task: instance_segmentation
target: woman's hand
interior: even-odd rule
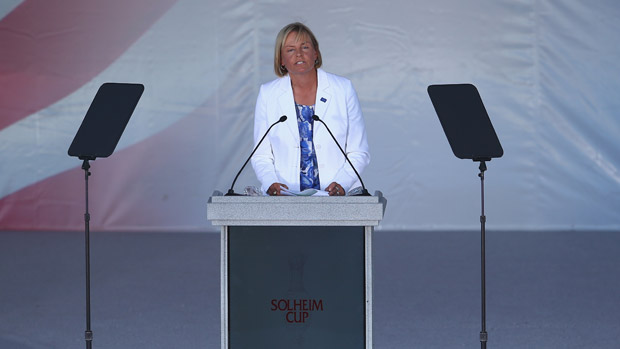
[[[288,189],[288,186],[284,184],[280,183],[274,183],[268,188],[268,192],[267,194],[271,196],[279,196],[282,188]]]
[[[330,196],[343,196],[345,195],[345,191],[343,187],[339,184],[335,182],[332,182],[325,190],[328,192]]]

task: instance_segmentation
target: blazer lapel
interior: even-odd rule
[[[299,133],[293,93],[289,76],[288,75],[281,79],[279,87],[279,92],[278,101],[280,109],[283,114],[287,116],[287,120],[285,122],[286,127],[288,128],[292,136],[295,140],[299,141]],[[280,117],[280,115],[276,117]]]
[[[317,72],[318,83],[317,86],[317,91],[315,105],[315,114],[322,120],[326,119],[327,114],[327,110],[331,101],[330,87],[327,75],[322,69],[318,69]],[[320,122],[316,122],[314,125],[315,131],[319,129],[324,126]]]

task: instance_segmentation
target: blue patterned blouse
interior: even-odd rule
[[[301,151],[300,166],[300,190],[302,191],[309,188],[320,189],[318,165],[313,140],[313,124],[314,106],[309,106],[296,104],[297,119],[300,137],[300,147]]]

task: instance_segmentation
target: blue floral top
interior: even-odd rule
[[[313,140],[313,124],[314,106],[309,106],[296,104],[297,119],[300,137],[300,148],[301,152],[300,165],[300,190],[302,191],[309,188],[320,189],[318,165]]]

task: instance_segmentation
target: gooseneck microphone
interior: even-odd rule
[[[358,178],[362,186],[362,193],[358,194],[352,196],[371,196],[368,192],[363,182],[361,177],[356,169],[350,160],[329,128],[324,121],[321,120],[317,115],[313,115],[312,117],[314,121],[318,121],[322,123],[325,127],[336,144],[354,171]]]
[[[280,117],[278,121],[274,122],[267,130],[263,136],[255,147],[252,152],[243,165],[235,177],[228,192],[224,195],[227,196],[238,196],[243,195],[235,193],[233,189],[236,182],[238,178],[242,171],[265,138],[272,128],[277,124],[283,122],[287,120],[287,117],[288,116],[284,115]]]

